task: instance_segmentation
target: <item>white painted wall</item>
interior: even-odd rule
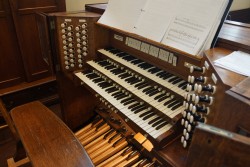
[[[84,10],[85,8],[85,4],[101,3],[105,3],[109,1],[107,0],[66,0],[66,10],[69,11],[73,11]]]
[[[250,0],[234,0],[230,10],[238,10],[248,8],[250,8]]]
[[[84,8],[85,4],[100,3],[105,3],[109,1],[107,0],[66,0],[66,9],[67,11],[71,11],[84,10]],[[250,8],[250,0],[234,0],[230,10],[239,10],[241,9]]]

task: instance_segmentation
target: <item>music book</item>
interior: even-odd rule
[[[213,46],[218,35],[219,30],[221,27],[232,3],[232,0],[174,0],[130,0],[109,0],[108,5],[106,10],[98,22],[102,24],[136,34],[177,49],[192,55],[200,55],[205,50]]]

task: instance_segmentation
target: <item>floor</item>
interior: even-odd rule
[[[7,167],[7,159],[13,157],[15,153],[16,149],[15,151],[15,140],[12,138],[11,133],[8,127],[7,127],[0,130],[0,167]],[[58,104],[56,104],[48,107],[57,115],[61,118],[60,105]]]

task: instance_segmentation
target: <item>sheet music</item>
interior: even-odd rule
[[[125,31],[132,32],[140,15],[141,15],[141,9],[144,8],[145,4],[148,0],[109,0],[107,8],[102,16],[98,21],[100,23],[116,28],[120,29]]]
[[[210,48],[211,44],[229,0],[178,0],[174,1],[170,0],[139,0],[135,1],[131,0],[109,0],[108,6],[105,12],[98,22],[118,29],[137,34],[142,36],[188,53],[192,55],[197,55],[201,53],[206,49]]]
[[[169,25],[172,18],[175,14],[176,13],[177,1],[169,0],[149,0],[141,11],[142,11],[133,32],[137,34],[155,41],[160,42],[166,31]]]
[[[232,71],[249,77],[250,75],[250,54],[243,52],[239,51],[235,51],[229,55],[219,59],[215,61],[214,60],[215,65]]]
[[[172,20],[169,27],[164,36],[162,43],[173,47],[193,55],[197,55],[202,47],[203,47],[211,30],[217,22],[216,21],[217,17],[221,12],[221,8],[224,0],[218,0],[214,1],[208,0],[179,0],[178,11],[175,16]]]

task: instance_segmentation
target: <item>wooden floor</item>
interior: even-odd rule
[[[7,167],[7,159],[13,157],[15,153],[16,150],[15,146],[15,142],[11,135],[11,133],[8,127],[1,130],[0,131],[0,167]],[[61,118],[60,105],[58,104],[56,104],[48,107],[57,115]]]

